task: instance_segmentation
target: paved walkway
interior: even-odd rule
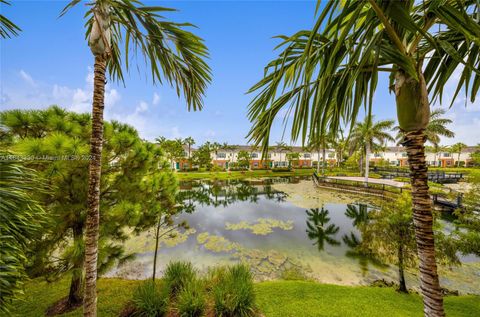
[[[383,184],[398,187],[403,187],[406,183],[393,180],[389,179],[385,179],[369,178],[368,181],[370,183]],[[353,181],[364,182],[365,178],[363,177],[358,177],[338,176],[331,176],[326,178],[344,180]]]

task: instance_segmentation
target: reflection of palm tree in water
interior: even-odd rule
[[[333,238],[339,230],[340,228],[334,224],[327,224],[330,222],[330,218],[328,217],[329,211],[323,207],[319,211],[319,208],[313,208],[306,211],[308,217],[306,222],[307,226],[307,235],[310,240],[314,240],[314,245],[317,245],[319,251],[324,250],[325,242],[330,245],[334,246],[341,243]]]
[[[348,204],[346,209],[345,214],[348,218],[353,219],[353,226],[356,227],[363,223],[367,223],[368,221],[368,206],[365,204],[358,204],[358,206],[353,204]]]
[[[364,243],[354,232],[350,232],[350,236],[346,234],[341,238],[345,245],[349,247],[349,249],[346,253],[346,256],[353,259],[357,259],[363,276],[365,276],[368,271],[368,265],[372,264],[377,267],[386,267],[381,262],[370,254],[366,253],[360,249],[360,245]],[[345,213],[347,217],[353,220],[353,226],[360,229],[359,226],[368,224],[368,206],[365,204],[358,204],[358,206],[353,204],[348,204]]]

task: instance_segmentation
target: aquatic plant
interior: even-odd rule
[[[272,233],[274,228],[278,228],[284,230],[293,230],[293,221],[289,220],[290,221],[285,221],[269,218],[258,218],[256,223],[251,223],[244,221],[237,223],[231,223],[227,222],[225,226],[226,230],[250,230],[253,234],[260,235],[266,235]]]

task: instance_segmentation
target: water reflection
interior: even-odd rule
[[[307,218],[306,225],[307,223],[307,228],[306,232],[309,239],[314,241],[313,245],[316,245],[319,251],[323,251],[324,249],[325,242],[332,246],[340,245],[340,242],[334,239],[334,237],[338,232],[340,228],[333,223],[329,224],[331,220],[328,216],[330,212],[322,206],[321,209],[317,208],[313,208],[309,210],[306,210]]]
[[[280,182],[289,182],[293,180],[289,178],[280,178],[277,180],[268,179],[254,180],[232,180],[212,181],[208,182],[204,181],[185,181],[180,183],[180,190],[177,196],[177,200],[183,204],[183,211],[190,213],[194,212],[197,205],[200,206],[226,207],[239,201],[243,202],[258,203],[260,196],[278,202],[284,202],[287,196],[285,193],[273,190],[272,184]]]
[[[158,251],[157,273],[161,271],[170,260],[184,260],[193,262],[200,271],[210,266],[228,264],[238,261],[249,261],[258,280],[279,278],[281,271],[293,267],[298,268],[309,277],[325,283],[352,284],[368,284],[375,280],[384,278],[396,281],[397,275],[395,267],[384,265],[366,252],[362,245],[362,228],[369,220],[369,213],[374,207],[363,203],[338,203],[338,196],[334,197],[335,193],[325,191],[319,193],[318,205],[303,207],[295,203],[305,195],[305,189],[312,181],[287,178],[269,179],[202,181],[182,182],[177,201],[182,202],[184,212],[178,217],[178,221],[187,221],[192,229],[174,243],[162,242]],[[134,236],[126,242],[128,251],[135,252],[138,258],[117,270],[110,272],[110,276],[117,276],[129,278],[145,278],[151,275],[155,248],[154,233],[150,232],[140,236]],[[448,280],[452,288],[462,288],[472,292],[480,282],[480,276],[471,273],[473,266],[462,266],[462,274],[458,273],[457,281]],[[289,183],[290,197],[278,189],[286,186],[277,183]],[[313,193],[321,190],[311,188],[307,193],[311,202]],[[416,281],[415,277],[410,276],[412,283]]]

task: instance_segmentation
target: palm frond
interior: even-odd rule
[[[13,36],[17,36],[21,29],[15,24],[10,20],[4,16],[5,15],[0,14],[0,37],[5,39],[6,38],[10,38]],[[9,1],[4,0],[0,0],[0,5],[10,5]]]
[[[144,57],[145,66],[149,68],[153,82],[162,84],[164,80],[174,88],[178,96],[183,95],[187,102],[189,109],[200,110],[203,105],[203,98],[207,85],[211,80],[211,71],[205,60],[209,57],[208,50],[201,38],[185,29],[194,26],[188,23],[176,23],[168,21],[161,14],[165,12],[174,11],[174,9],[156,6],[144,6],[140,1],[126,0],[104,0],[95,2],[86,13],[86,37],[88,37],[92,29],[95,6],[100,5],[108,8],[110,16],[112,37],[111,46],[111,56],[107,64],[108,69],[111,79],[124,82],[124,70],[128,72],[131,67],[130,60],[132,56],[136,59],[140,55]],[[61,13],[63,15],[81,1],[75,0],[67,5]]]

